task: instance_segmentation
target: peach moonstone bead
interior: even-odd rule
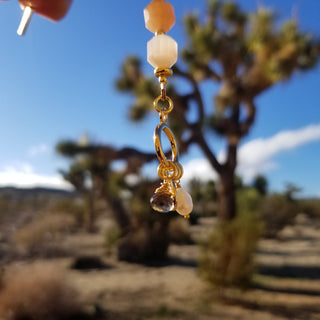
[[[147,29],[154,33],[159,33],[163,32],[166,33],[172,28],[175,23],[175,15],[173,6],[169,3],[163,0],[153,0],[144,10],[145,25]]]

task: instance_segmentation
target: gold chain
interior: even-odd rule
[[[176,140],[173,133],[167,124],[169,114],[173,109],[174,105],[172,99],[166,95],[166,91],[167,77],[172,76],[172,71],[169,69],[155,69],[155,76],[158,77],[160,84],[161,94],[155,99],[153,104],[155,109],[159,114],[160,123],[157,126],[154,133],[154,144],[157,157],[160,163],[157,170],[159,178],[163,180],[160,187],[155,191],[155,195],[151,200],[152,202],[154,197],[161,197],[161,201],[165,201],[163,197],[167,197],[167,201],[171,203],[169,211],[175,210],[177,204],[176,197],[176,192],[177,188],[180,188],[180,180],[183,174],[183,168],[179,161],[179,154]],[[163,150],[161,140],[161,134],[164,133],[170,142],[171,150],[171,159],[167,158]],[[157,206],[156,211],[162,211]],[[161,107],[159,104],[160,100],[162,103]],[[184,217],[189,218],[189,214]]]
[[[173,133],[167,125],[168,117],[169,113],[172,111],[174,106],[171,98],[166,95],[166,91],[167,77],[172,75],[172,71],[169,69],[156,69],[155,74],[158,78],[160,83],[161,94],[154,100],[154,104],[155,110],[159,113],[160,123],[156,128],[154,134],[154,141],[156,153],[158,159],[160,163],[158,169],[158,174],[161,179],[175,183],[179,182],[183,174],[183,169],[181,165],[178,161],[179,155],[178,149],[175,137]],[[171,149],[171,160],[167,159],[163,151],[161,141],[161,134],[163,132],[165,133],[170,143]],[[159,104],[160,99],[163,102],[167,102],[167,107],[162,106],[160,108]]]

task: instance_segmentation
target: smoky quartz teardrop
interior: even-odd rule
[[[168,193],[155,193],[150,200],[151,208],[152,206],[153,210],[160,212],[165,213],[172,211],[175,209],[175,199]]]

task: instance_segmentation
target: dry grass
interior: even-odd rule
[[[80,300],[84,302],[85,314],[71,319],[110,320],[216,320],[320,320],[320,234],[315,221],[300,217],[295,224],[282,232],[281,239],[264,239],[260,241],[255,257],[260,267],[259,273],[255,274],[253,287],[245,291],[231,288],[223,290],[212,289],[208,284],[200,279],[196,263],[199,253],[199,245],[170,245],[169,255],[172,259],[160,267],[134,264],[118,261],[114,251],[109,257],[104,256],[105,252],[104,240],[106,227],[111,221],[99,220],[100,233],[94,234],[81,233],[69,235],[65,240],[68,246],[74,246],[78,255],[97,255],[110,267],[85,271],[73,270],[70,266],[74,258],[50,259],[45,262],[53,267],[41,273],[53,273],[60,268],[64,269],[63,279],[71,279],[79,290]],[[18,306],[33,302],[30,310],[38,310],[51,299],[58,309],[64,309],[55,301],[57,294],[40,304],[36,295],[25,289],[26,285],[19,284],[17,279],[16,293],[11,289],[11,297],[20,296],[13,305]],[[51,289],[50,285],[38,285],[37,280],[39,272],[34,268],[27,266],[35,264],[34,260],[25,261],[26,270],[21,277],[19,269],[12,269],[6,273],[5,279],[15,278],[15,271],[19,278],[32,277],[30,281],[34,286],[39,287],[39,296]],[[212,230],[217,228],[216,220],[211,218],[199,219],[199,224],[189,227],[192,239],[204,239]],[[37,315],[30,318],[31,311],[24,320],[41,320],[66,319],[50,310],[43,316]],[[20,320],[12,313],[8,313],[8,303],[5,303],[6,319],[4,315],[3,300],[0,300],[1,309],[0,320]],[[23,295],[32,296],[23,303]],[[242,222],[241,227],[248,233],[247,227]],[[66,293],[67,298],[73,297],[73,293]],[[242,242],[235,241],[237,249]],[[68,310],[73,308],[66,306]]]
[[[255,270],[254,252],[257,247],[262,228],[262,224],[257,215],[251,213],[248,213],[237,216],[233,221],[226,223],[220,222],[211,234],[206,242],[202,243],[202,253],[199,262],[200,274],[214,286],[232,286],[247,287],[250,283]]]
[[[178,244],[187,244],[192,242],[191,240],[190,227],[189,223],[186,219],[181,219],[181,217],[177,217],[177,218],[171,220],[169,226],[169,236],[171,241]]]
[[[63,242],[64,235],[69,234],[72,227],[73,221],[72,217],[64,215],[52,214],[46,214],[33,221],[21,228],[15,233],[13,241],[15,246],[22,254],[30,256],[42,256],[61,255],[64,250],[62,240]]]
[[[58,270],[52,266],[49,267],[43,264],[39,264],[31,266],[27,266],[13,267],[7,271],[4,277],[2,290],[0,292],[0,320],[61,320],[68,319],[73,315],[79,312],[80,308],[80,304],[78,299],[76,290],[68,280],[62,271]]]

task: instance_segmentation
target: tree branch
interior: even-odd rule
[[[153,153],[146,153],[133,148],[126,147],[116,151],[115,158],[114,160],[118,160],[127,159],[132,157],[136,157],[140,159],[141,161],[145,162],[149,162],[154,160],[155,158],[155,154]]]
[[[245,120],[241,123],[240,124],[240,131],[241,137],[242,137],[248,133],[251,127],[255,120],[256,111],[256,107],[252,99],[251,99],[244,102],[246,106],[247,112],[247,116]]]
[[[211,79],[215,81],[220,82],[222,81],[222,77],[216,72],[211,68],[210,67],[209,65],[202,65],[201,67],[203,70],[205,74],[207,79]]]
[[[222,167],[208,145],[200,128],[194,128],[193,132],[194,136],[194,140],[199,146],[204,153],[207,158],[214,169],[219,173],[221,173]]]
[[[214,169],[218,172],[220,172],[222,167],[221,166],[213,152],[211,150],[205,139],[203,134],[202,129],[204,122],[205,116],[203,99],[202,98],[198,84],[192,75],[187,72],[182,71],[181,69],[176,66],[174,68],[174,73],[188,80],[191,84],[193,88],[192,98],[196,101],[198,109],[198,120],[196,123],[192,124],[189,123],[188,126],[192,132],[192,137],[188,143],[194,142],[198,144],[205,155]]]
[[[190,82],[193,88],[193,93],[188,95],[188,99],[191,99],[191,97],[197,102],[198,110],[198,123],[201,128],[203,124],[205,116],[204,109],[204,105],[201,94],[199,88],[199,87],[196,81],[192,75],[186,72],[182,71],[179,67],[175,66],[174,69],[175,74],[176,74],[184,78]]]

